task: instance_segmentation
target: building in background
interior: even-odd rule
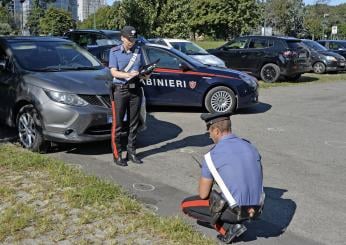
[[[78,6],[78,19],[79,21],[83,21],[89,17],[87,16],[89,16],[94,13],[100,8],[107,5],[106,0],[77,0]]]

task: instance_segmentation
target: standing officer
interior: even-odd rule
[[[189,197],[183,200],[181,206],[184,213],[201,221],[213,225],[215,229],[219,232],[218,238],[225,243],[229,243],[236,237],[238,237],[246,231],[246,227],[242,223],[243,220],[254,218],[261,213],[264,199],[263,186],[263,178],[261,160],[260,155],[255,147],[249,142],[238,137],[232,133],[231,126],[230,113],[205,113],[200,116],[206,123],[208,132],[215,145],[210,152],[206,154],[202,166],[202,171],[199,183],[199,195]],[[221,190],[221,194],[211,189],[215,180]]]
[[[112,107],[113,120],[112,127],[112,145],[114,161],[117,165],[123,166],[127,166],[127,159],[140,165],[142,162],[136,155],[136,141],[137,131],[139,124],[140,104],[141,106],[142,91],[140,87],[139,77],[137,77],[140,68],[143,64],[142,60],[141,47],[136,44],[137,36],[135,28],[131,26],[125,26],[121,31],[121,36],[122,44],[111,49],[109,59],[109,66],[113,79],[114,103]],[[124,133],[124,115],[128,121],[128,133],[127,156],[125,159],[122,154],[123,147],[121,144],[121,134]],[[133,80],[134,76],[136,81],[134,83]],[[131,78],[132,83],[128,83]]]

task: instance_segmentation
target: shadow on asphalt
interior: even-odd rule
[[[147,129],[144,131],[139,133],[137,137],[137,149],[151,145],[153,145],[176,138],[182,131],[182,129],[176,125],[172,123],[156,119],[153,115],[147,114]],[[66,153],[77,154],[90,155],[94,155],[112,153],[111,145],[109,140],[105,141],[81,144],[60,144],[53,148],[51,152],[55,152],[66,151]],[[126,142],[123,143],[126,145]]]
[[[259,102],[256,106],[240,109],[237,111],[236,111],[235,115],[238,114],[255,114],[264,113],[270,110],[272,107],[271,105],[267,103]]]
[[[264,190],[266,194],[264,209],[263,213],[258,220],[253,221],[244,223],[247,228],[246,233],[235,241],[234,242],[240,241],[247,242],[256,240],[260,237],[264,238],[277,237],[284,233],[289,225],[295,213],[296,207],[296,203],[290,199],[285,199],[281,197],[287,190],[270,187],[265,187]],[[208,228],[213,228],[209,225],[205,223],[197,222],[198,224]]]

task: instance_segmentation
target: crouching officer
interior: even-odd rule
[[[212,225],[220,234],[217,236],[222,242],[229,243],[236,237],[240,236],[247,230],[242,221],[256,218],[262,211],[264,199],[263,184],[263,177],[261,161],[261,156],[255,147],[247,141],[238,137],[232,133],[231,126],[230,113],[205,113],[200,116],[206,123],[208,132],[215,145],[210,152],[205,155],[202,165],[201,176],[199,182],[199,195],[190,197],[183,200],[181,206],[184,213],[201,221]],[[215,180],[221,190],[221,193],[211,189]]]
[[[122,44],[111,49],[109,59],[109,66],[113,80],[113,95],[112,112],[113,116],[112,125],[112,137],[111,137],[114,161],[118,165],[123,166],[127,166],[127,159],[135,163],[139,164],[143,162],[136,156],[136,140],[139,123],[139,118],[142,92],[138,75],[140,67],[143,65],[141,47],[136,44],[137,34],[135,28],[131,26],[125,26],[121,31],[121,36]],[[127,148],[127,157],[123,157],[122,152],[124,147],[121,143],[121,135],[125,133],[128,135]],[[128,122],[128,127],[125,127],[124,122],[124,115]]]

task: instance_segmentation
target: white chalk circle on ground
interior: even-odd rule
[[[158,207],[152,204],[148,204],[144,203],[144,205],[143,203],[144,207],[152,211],[157,212],[158,211]]]
[[[155,187],[154,186],[150,184],[140,183],[134,183],[133,185],[133,189],[137,190],[138,191],[151,191],[155,190]]]
[[[268,131],[273,132],[284,132],[285,130],[281,128],[267,128]]]
[[[346,141],[325,141],[325,144],[334,148],[337,148],[342,149],[346,148]]]

